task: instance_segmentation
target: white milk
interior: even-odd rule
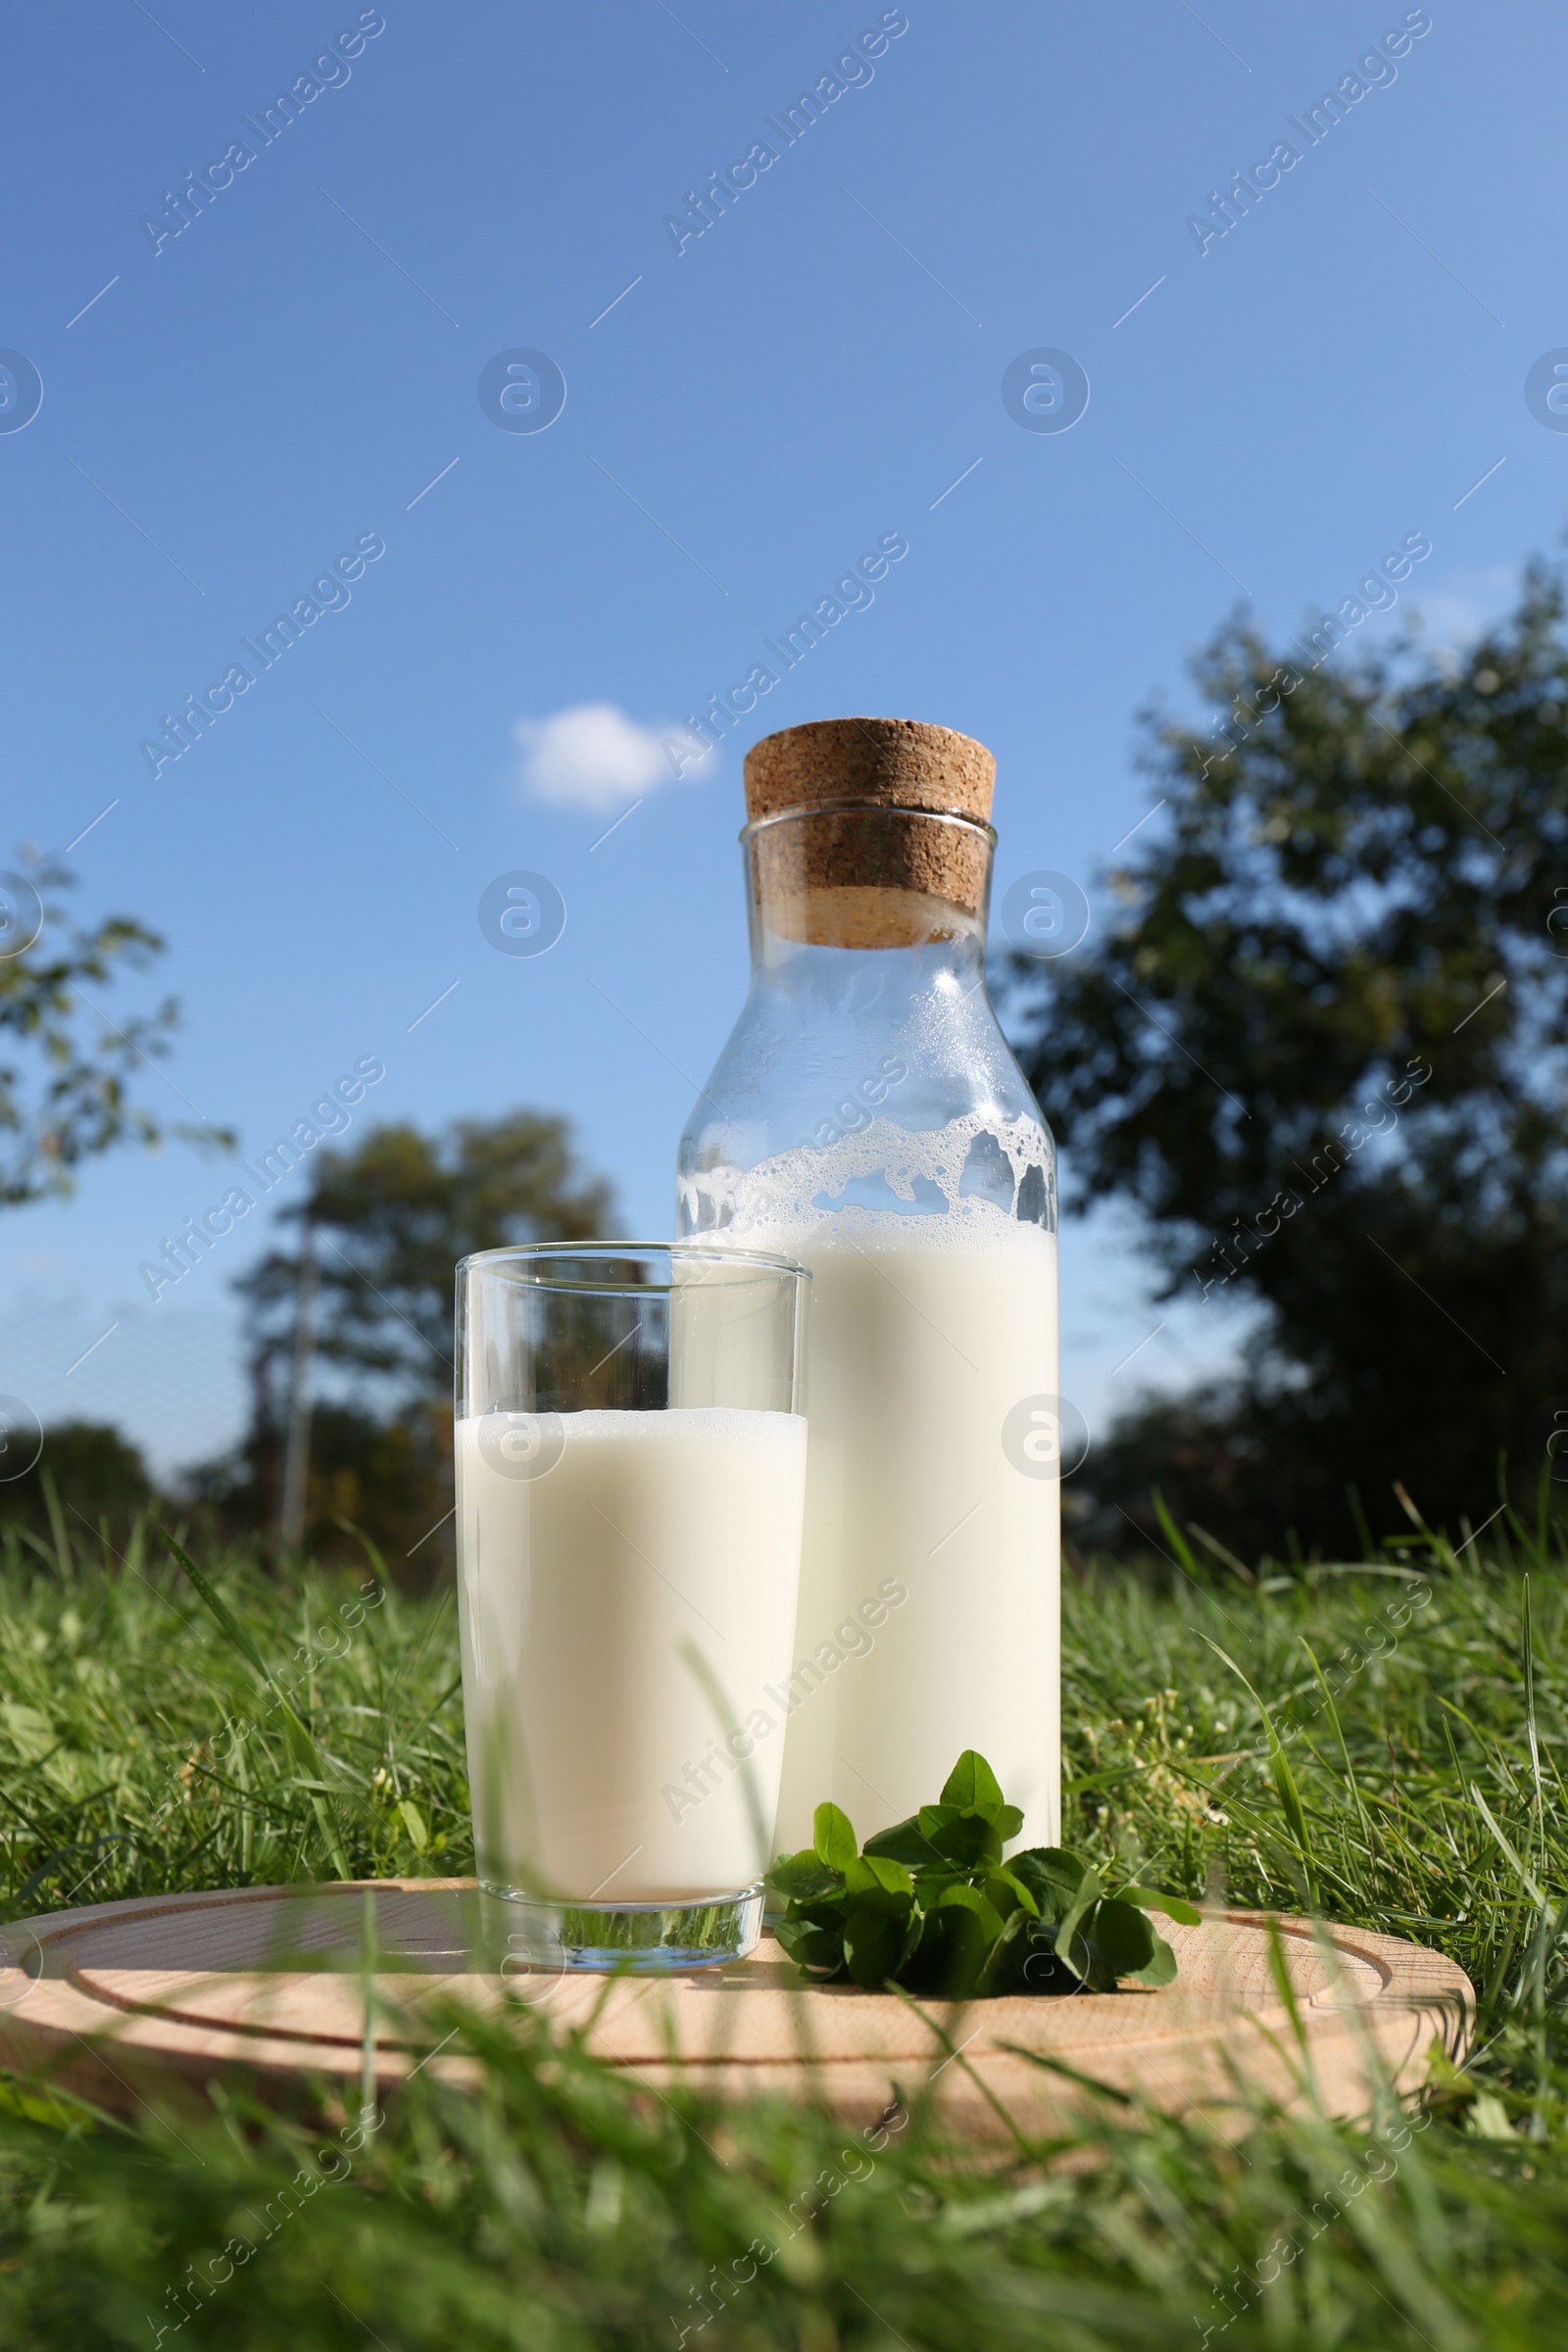
[[[461,1624],[466,1738],[480,1879],[490,1885],[588,1901],[682,1900],[751,1886],[769,1860],[783,1741],[749,1720],[764,1684],[786,1673],[795,1613],[807,1430],[800,1415],[709,1406],[657,1411],[587,1410],[563,1416],[564,1451],[540,1477],[509,1478],[480,1450],[481,1418],[460,1419],[456,1433]]]
[[[785,1153],[735,1183],[725,1239],[793,1255],[813,1271],[808,1396],[809,1446],[807,1514],[778,1831],[782,1851],[810,1844],[812,1807],[828,1797],[848,1812],[862,1837],[934,1800],[958,1754],[971,1745],[988,1756],[1008,1798],[1025,1808],[1024,1842],[1054,1842],[1059,1834],[1059,1484],[1022,1472],[1003,1446],[1004,1422],[1024,1399],[1057,1395],[1056,1237],[959,1188],[974,1136],[989,1130],[1022,1181],[1041,1162],[1039,1130],[971,1116],[927,1137],[880,1121],[832,1149]],[[937,1213],[907,1214],[899,1200],[937,1201]],[[880,1188],[891,1206],[856,1206]]]

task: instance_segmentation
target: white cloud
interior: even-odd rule
[[[611,703],[595,703],[572,707],[537,719],[518,719],[514,730],[521,755],[518,776],[532,797],[554,805],[600,812],[677,779],[676,762],[686,754],[685,773],[708,769],[709,755],[692,763],[686,730],[674,724],[642,726]],[[674,744],[674,760],[665,746]]]

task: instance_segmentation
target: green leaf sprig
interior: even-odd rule
[[[1031,1847],[1003,1860],[1004,1843],[1022,1827],[1022,1811],[1004,1800],[992,1767],[976,1751],[966,1749],[945,1784],[939,1802],[858,1844],[850,1819],[830,1802],[814,1811],[812,1848],[777,1860],[765,1883],[789,1899],[777,1939],[808,1975],[823,1982],[846,1975],[865,1989],[888,1984],[931,1998],[962,1999],[1019,1992],[1054,1994],[1115,1990],[1122,1980],[1152,1989],[1168,1984],[1177,1976],[1176,1956],[1146,1915],[1155,1909],[1184,1924],[1198,1924],[1200,1913],[1179,1897],[1129,1881],[1107,1888],[1099,1870],[1065,1847]]]

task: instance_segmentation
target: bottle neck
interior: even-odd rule
[[[988,825],[943,812],[860,804],[797,809],[748,826],[742,836],[747,858],[754,976],[778,971],[808,950],[835,950],[906,968],[910,986],[928,986],[944,966],[966,982],[983,974],[989,884],[995,836]]]
[[[795,938],[774,929],[754,912],[752,939],[752,986],[792,1000],[804,1015],[813,1011],[899,1023],[908,1020],[919,1005],[970,1014],[988,1021],[993,1017],[986,990],[986,950],[983,924],[972,921],[942,936],[930,936],[910,945],[850,946]]]

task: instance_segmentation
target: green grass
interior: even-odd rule
[[[236,2091],[198,2113],[112,2122],[33,2084],[0,2082],[0,2340],[28,2347],[178,2346],[442,2348],[717,2345],[820,2352],[1183,2346],[1376,2348],[1559,2347],[1568,2336],[1568,2062],[1559,1933],[1568,1922],[1568,1838],[1562,1800],[1566,1564],[1539,1536],[1509,1517],[1460,1556],[1418,1535],[1375,1564],[1256,1577],[1190,1555],[1150,1582],[1103,1569],[1066,1596],[1067,1838],[1189,1893],[1327,1914],[1438,1945],[1464,1965],[1482,1996],[1474,2058],[1462,2076],[1440,2066],[1425,2102],[1401,2118],[1392,2101],[1354,2128],[1258,2113],[1243,2141],[1111,2107],[1059,2141],[978,2155],[949,2148],[919,2106],[877,2147],[813,2114],[760,2105],[724,2115],[693,2093],[642,2099],[529,2015],[464,2029],[484,2069],[477,2092],[419,2077],[368,2133],[265,2112]],[[274,1684],[263,1680],[145,1530],[123,1562],[57,1535],[58,1558],[12,1546],[0,1576],[0,1831],[9,1916],[131,1894],[305,1877],[462,1874],[470,1864],[452,1600],[409,1600],[371,1576],[270,1575],[240,1556],[202,1563]]]

